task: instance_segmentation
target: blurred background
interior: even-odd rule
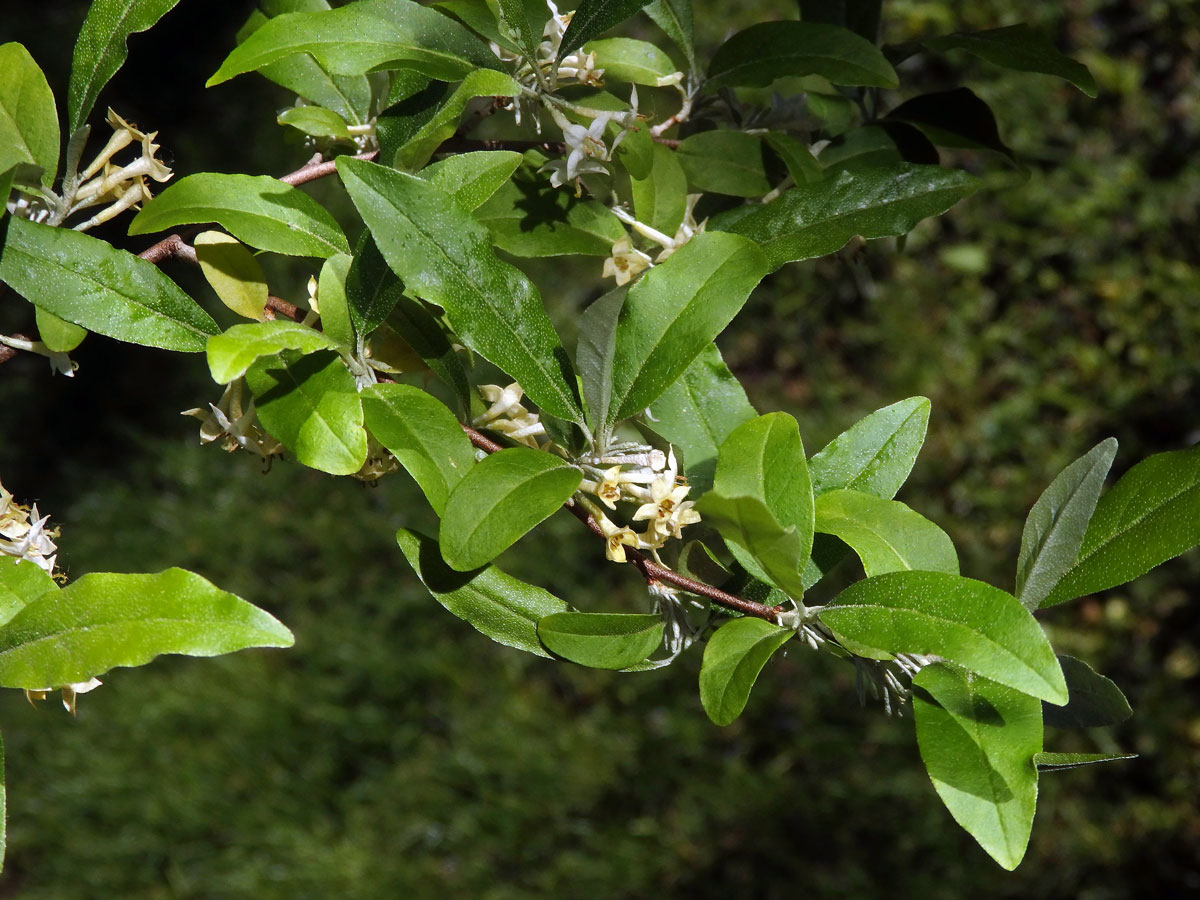
[[[391,539],[397,525],[428,526],[425,503],[402,474],[371,488],[280,463],[265,474],[254,460],[198,446],[196,424],[178,411],[218,399],[202,359],[122,346],[93,335],[79,349],[77,378],[51,377],[43,359],[20,358],[0,368],[0,475],[8,488],[62,525],[60,562],[69,574],[189,567],[275,613],[296,632],[296,648],[205,660],[166,657],[143,669],[113,671],[71,718],[53,701],[32,709],[18,691],[0,697],[7,764],[9,843],[0,896],[26,898],[723,897],[1127,898],[1200,896],[1200,554],[1193,553],[1125,587],[1045,613],[1056,644],[1113,678],[1128,694],[1136,715],[1117,729],[1047,734],[1047,750],[1132,750],[1139,760],[1045,775],[1029,855],[1016,873],[1003,873],[944,812],[920,764],[910,720],[857,704],[851,668],[798,648],[766,669],[742,719],[722,730],[705,719],[696,694],[697,653],[665,671],[623,676],[541,661],[493,644],[441,609],[420,587]],[[901,252],[890,240],[787,268],[758,291],[719,343],[758,408],[795,414],[810,453],[872,409],[918,393],[934,401],[928,443],[901,498],[949,530],[968,574],[1009,587],[1026,510],[1060,468],[1110,434],[1121,440],[1114,475],[1148,455],[1200,440],[1200,265],[1196,242],[1200,189],[1200,8],[1183,0],[925,2],[890,0],[883,11],[887,41],[1030,21],[1091,67],[1102,93],[1092,101],[1062,81],[1000,70],[969,58],[916,60],[901,73],[906,96],[967,81],[996,111],[1003,137],[1031,169],[1025,185],[984,191],[914,232]],[[291,98],[259,78],[203,89],[254,4],[186,2],[130,45],[130,61],[99,100],[160,135],[179,177],[199,170],[283,174],[309,157],[273,120]],[[555,517],[501,562],[583,609],[628,607],[644,592],[634,574],[605,565],[574,520]],[[87,2],[0,0],[0,40],[25,43],[64,97],[71,48]],[[594,260],[575,268],[552,261],[532,269],[562,323],[599,292]],[[792,15],[790,2],[740,4],[737,21],[704,0],[696,4],[701,44],[759,17]],[[302,296],[309,270],[284,264],[269,272],[275,293]],[[9,298],[0,308],[6,332],[25,324],[26,311]],[[189,270],[168,270],[205,303],[216,301]],[[332,179],[309,188],[337,210],[347,209]],[[150,241],[124,238],[120,226],[101,235],[137,251]]]

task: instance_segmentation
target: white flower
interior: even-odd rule
[[[614,277],[618,286],[625,284],[652,265],[650,257],[645,253],[633,247],[630,239],[627,235],[612,245],[611,257],[605,260],[601,277]]]
[[[102,681],[92,676],[87,681],[65,685],[60,688],[64,707],[71,715],[76,715],[76,705],[77,695],[87,693],[102,685]],[[48,692],[54,689],[49,687],[38,689],[26,689],[25,694],[31,704],[36,700],[43,700]]]
[[[243,407],[243,379],[235,379],[226,388],[218,404],[210,404],[208,410],[198,408],[182,411],[182,415],[191,416],[201,420],[200,440],[203,445],[223,438],[223,448],[230,453],[240,448],[247,450],[266,460],[283,453],[283,446],[258,426],[253,400]]]
[[[633,516],[634,521],[649,520],[650,524],[647,533],[647,539],[652,542],[659,538],[674,537],[679,538],[683,527],[700,521],[700,515],[693,509],[694,503],[684,499],[691,488],[686,485],[676,485],[674,474],[665,474],[653,482],[650,487],[650,501],[642,505]]]
[[[11,494],[0,483],[0,554],[32,562],[52,576],[55,565],[57,548],[53,539],[58,536],[58,530],[46,528],[50,516],[40,517],[35,503],[31,509],[14,502]]]

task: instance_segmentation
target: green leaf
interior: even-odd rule
[[[603,70],[606,80],[610,78],[628,83],[654,87],[677,71],[676,67],[670,56],[653,44],[645,41],[619,37],[593,41],[584,46],[583,52],[595,54],[595,66]]]
[[[663,621],[661,615],[646,615],[563,612],[543,618],[537,625],[538,635],[544,645],[554,654],[581,665],[600,669],[623,670],[642,662],[662,643]]]
[[[294,642],[291,633],[273,617],[232,594],[222,591],[197,574],[174,568],[155,574],[88,574],[59,591],[43,594],[0,628],[0,686],[29,689],[53,688],[86,681],[115,667],[141,666],[163,653],[210,657],[252,647],[289,647]]]
[[[819,180],[825,176],[821,163],[814,157],[807,144],[783,132],[773,131],[763,135],[763,139],[783,162],[789,173],[797,184],[804,184]]]
[[[547,188],[548,183],[542,176],[517,177],[505,184],[487,201],[476,210],[475,217],[489,230],[491,239],[499,249],[519,257],[544,257],[575,254],[609,257],[612,245],[626,236],[624,227],[605,205],[595,200],[577,199],[569,191]]]
[[[363,390],[361,396],[366,427],[400,462],[421,488],[433,509],[439,516],[443,513],[447,497],[462,478],[475,464],[474,452],[470,442],[453,413],[437,399],[415,387],[399,384],[375,384]]]
[[[742,197],[756,197],[765,194],[769,189],[762,158],[762,144],[757,136],[734,130],[713,130],[692,135],[680,142],[676,156],[687,177],[691,189],[696,192],[710,192]]]
[[[368,230],[364,230],[356,246],[351,265],[346,277],[345,288],[351,321],[356,333],[364,336],[368,335],[387,319],[400,301],[403,291],[403,286],[384,260]]]
[[[1125,696],[1113,681],[1095,671],[1083,661],[1059,653],[1058,659],[1063,671],[1069,693],[1069,700],[1066,706],[1044,705],[1044,724],[1061,728],[1082,728],[1103,727],[1120,723],[1129,718],[1133,712]]]
[[[647,4],[650,0],[580,0],[568,27],[563,36],[557,58],[560,62],[565,57],[600,35],[633,16]]]
[[[725,364],[715,344],[709,344],[683,373],[651,406],[651,418],[656,432],[682,451],[685,471],[694,494],[698,497],[712,487],[719,447],[734,429],[757,415],[741,385]]]
[[[7,845],[7,832],[6,828],[7,820],[6,776],[5,767],[5,748],[2,740],[0,740],[0,871],[2,871]]]
[[[42,71],[22,44],[11,42],[0,45],[0,172],[5,172],[20,162],[42,167],[41,182],[47,186],[53,184],[58,164],[60,138],[57,110],[53,94]],[[6,202],[10,191],[4,190],[1,199]]]
[[[498,62],[485,43],[452,18],[408,0],[363,0],[333,10],[286,14],[268,20],[232,52],[206,84],[210,87],[295,54],[308,53],[328,72],[335,75],[361,75],[380,68],[407,68],[443,81],[457,81],[476,68],[497,68]]]
[[[510,179],[523,160],[521,154],[511,151],[476,151],[448,157],[425,168],[419,174],[452,197],[464,210],[473,211],[485,202]]]
[[[35,320],[41,341],[50,350],[56,352],[68,352],[76,348],[87,335],[86,329],[66,321],[39,307],[35,307]]]
[[[73,132],[84,122],[91,111],[100,92],[126,60],[128,53],[126,42],[129,35],[149,29],[177,4],[178,0],[93,0],[75,45],[68,91],[68,131]]]
[[[355,330],[350,312],[346,284],[352,259],[348,254],[338,254],[326,259],[319,274],[317,295],[322,329],[325,334],[343,346],[354,348],[357,342]]]
[[[867,577],[889,572],[912,570],[943,572],[957,575],[959,570],[957,553],[948,535],[935,524],[901,503],[852,490],[837,490],[824,493],[817,498],[815,505],[815,528],[819,532],[836,536],[854,549],[862,561]]]
[[[208,340],[207,359],[214,382],[226,384],[243,375],[260,358],[277,354],[285,350],[299,351],[302,355],[322,350],[336,350],[339,344],[329,336],[309,326],[286,319],[278,319],[260,322],[235,325],[222,334],[215,335]]]
[[[638,220],[670,236],[674,236],[684,218],[686,209],[687,177],[675,153],[663,144],[654,143],[652,149],[652,164],[646,178],[639,179],[631,176],[630,181],[635,214]]]
[[[1034,618],[1012,595],[982,582],[947,573],[915,571],[899,571],[871,577],[850,586],[820,612],[820,619],[848,650],[863,657],[886,658],[895,653],[934,655],[990,679],[1059,706],[1069,700],[1063,674],[1047,638]]]
[[[485,229],[443,191],[423,179],[367,162],[342,156],[337,162],[345,186],[390,266],[405,283],[407,290],[442,306],[455,333],[468,346],[518,380],[528,396],[544,410],[560,418],[581,422],[583,418],[575,388],[575,377],[568,358],[545,311],[536,287],[521,271],[496,257]]]
[[[10,217],[7,221],[7,239],[0,251],[0,279],[35,305],[88,330],[123,341],[179,351],[196,352],[204,350],[208,337],[220,331],[209,315],[154,265],[81,232],[38,224],[25,219]]]
[[[12,191],[17,165],[14,165],[6,169],[0,167],[0,224],[7,215],[7,203]]]
[[[606,429],[646,408],[677,380],[705,347],[709,345],[733,318],[767,270],[762,253],[751,243],[735,236],[714,232],[697,235],[666,261],[645,273],[629,292],[617,326],[613,371],[613,389]]]
[[[761,501],[777,523],[786,530],[794,529],[800,540],[800,555],[796,563],[802,569],[811,551],[814,520],[813,497],[802,442],[795,419],[786,413],[776,412],[752,419],[735,428],[720,446],[713,487],[714,491],[726,497],[754,497]],[[730,547],[731,552],[746,569],[762,580],[772,580],[748,548],[742,549],[736,541]]]
[[[836,177],[796,186],[728,228],[761,244],[773,269],[787,262],[823,256],[836,251],[856,235],[869,239],[905,234],[924,218],[939,215],[976,190],[980,181],[964,172],[937,167],[900,163],[856,172],[844,171]]]
[[[1117,450],[1117,440],[1109,438],[1075,461],[1060,473],[1034,504],[1025,523],[1017,565],[1015,594],[1027,608],[1035,611],[1076,560],[1109,470]]]
[[[346,120],[340,115],[332,110],[323,107],[311,105],[287,108],[276,117],[279,124],[291,126],[305,134],[317,137],[332,137],[348,140],[352,139]]]
[[[1038,700],[991,681],[938,663],[922,669],[914,679],[913,707],[919,748],[933,785],[952,816],[1005,869],[1012,870],[1021,862],[1027,846],[1037,801],[1037,770],[1032,760],[1042,749],[1043,731]]]
[[[1094,78],[1085,66],[1058,51],[1046,37],[1025,24],[1011,26],[971,33],[957,33],[923,41],[926,47],[939,52],[961,49],[988,62],[1011,69],[1051,75],[1069,81],[1090,97],[1097,96],[1097,87]]]
[[[441,522],[440,541],[443,556],[452,568],[464,572],[488,563],[560,507],[577,488],[582,476],[580,471],[550,454],[524,447],[516,447],[493,453],[472,468],[450,493]]]
[[[216,222],[245,243],[257,249],[289,255],[327,258],[337,253],[350,253],[350,248],[338,224],[326,210],[301,190],[272,177],[210,173],[202,173],[186,177],[168,188],[144,206],[129,225],[129,235],[149,234],[188,224]]]
[[[354,379],[337,354],[331,351],[320,351],[304,355],[292,350],[285,350],[278,354],[257,359],[246,372],[245,379],[255,397],[260,423],[305,465],[335,475],[349,475],[359,470],[367,459],[367,443],[361,404]]]
[[[333,75],[310,55],[301,53],[284,57],[259,69],[259,74],[314,104],[302,109],[315,109],[324,108],[335,113],[346,122],[357,125],[365,124],[371,116],[372,89],[367,75],[347,76]],[[310,3],[278,4],[271,7],[272,15],[278,15],[293,12],[308,12],[330,8],[323,0]],[[268,17],[255,10],[237,36],[238,44],[243,42],[267,21]]]
[[[389,319],[389,323],[403,339],[438,377],[453,390],[464,411],[469,410],[472,391],[464,366],[457,352],[447,337],[442,325],[422,301],[402,296]]]
[[[713,722],[722,726],[731,724],[743,711],[754,683],[769,658],[795,634],[792,630],[779,627],[760,619],[746,617],[727,622],[715,632],[706,645],[699,680],[701,701],[706,713]]]
[[[236,313],[246,318],[262,320],[269,294],[265,275],[260,264],[251,252],[234,237],[223,232],[207,231],[196,236],[193,242],[198,262],[205,278],[224,305]]]
[[[579,339],[576,351],[576,362],[589,419],[593,424],[593,434],[599,435],[608,418],[612,387],[612,370],[618,319],[628,293],[627,287],[619,287],[598,299],[584,310],[579,320]]]
[[[923,397],[913,397],[880,409],[864,418],[832,441],[808,461],[814,494],[818,496],[831,490],[850,489],[888,499],[893,498],[909,475],[924,441],[930,412],[930,401]]]
[[[823,23],[789,21],[762,22],[735,34],[716,50],[709,67],[709,86],[767,86],[775,79],[786,76],[820,75],[836,85],[872,86],[896,89],[898,81],[895,71],[879,49],[871,42],[845,28]]]
[[[58,585],[50,575],[33,562],[23,559],[0,555],[0,625],[5,624],[27,605],[47,593],[59,590]]]
[[[941,146],[972,149],[989,149],[1013,159],[1015,154],[1002,142],[994,115],[988,105],[967,87],[960,87],[951,90],[929,93],[914,97],[888,112],[885,120],[908,122],[920,128],[932,142]]]
[[[496,642],[543,657],[549,658],[538,637],[537,623],[547,616],[569,610],[567,604],[545,590],[513,578],[494,566],[488,566],[467,573],[455,571],[445,564],[435,540],[405,529],[397,531],[397,541],[408,562],[434,598],[450,612]]]
[[[541,28],[535,28],[530,21],[524,0],[497,0],[501,31],[520,51],[522,56],[531,60],[537,58],[537,48],[541,39]]]
[[[654,0],[645,7],[646,13],[685,54],[690,72],[696,70],[693,30],[693,12],[691,0]]]
[[[1189,449],[1153,455],[1130,469],[1098,503],[1083,540],[1077,560],[1041,604],[1043,608],[1123,584],[1200,543],[1200,446]]]
[[[878,38],[882,0],[798,0],[802,20],[810,22],[823,22],[848,28],[872,43],[876,42]]]
[[[1135,759],[1138,754],[1110,753],[1051,753],[1042,752],[1035,754],[1033,759],[1039,771],[1053,771],[1079,767],[1102,762]]]
[[[697,502],[697,508],[709,525],[716,528],[728,546],[739,548],[739,558],[752,557],[771,582],[794,598],[802,598],[805,588],[800,572],[811,548],[811,531],[807,540],[792,526],[786,528],[779,523],[761,499],[751,496],[725,497],[711,490]]]
[[[434,115],[418,129],[414,135],[397,150],[393,160],[393,167],[413,171],[422,168],[442,143],[454,136],[462,116],[471,100],[481,96],[498,96],[513,97],[521,95],[521,86],[508,75],[488,69],[479,69],[469,73],[452,93],[439,107]]]

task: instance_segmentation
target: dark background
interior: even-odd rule
[[[401,474],[372,489],[284,464],[265,475],[253,460],[197,446],[195,422],[177,412],[218,398],[201,358],[128,347],[93,336],[80,348],[77,378],[51,377],[42,359],[20,358],[0,368],[0,470],[6,487],[62,524],[61,560],[72,578],[91,570],[146,571],[185,565],[279,615],[297,634],[295,650],[249,652],[217,660],[163,659],[144,669],[114,671],[71,719],[51,702],[32,710],[18,691],[0,699],[8,762],[9,850],[0,895],[28,898],[167,897],[751,897],[916,895],[934,898],[1194,896],[1200,889],[1200,818],[1197,814],[1200,659],[1196,553],[1122,588],[1045,614],[1057,647],[1089,661],[1124,687],[1137,713],[1124,726],[1082,734],[1047,732],[1048,750],[1133,750],[1139,760],[1045,775],[1029,855],[1015,874],[999,870],[942,809],[919,762],[909,717],[888,720],[876,706],[858,707],[851,670],[798,648],[766,669],[743,718],[723,730],[706,721],[695,693],[696,658],[659,672],[627,677],[539,661],[491,643],[437,606],[417,584],[390,538],[397,526],[427,523],[423,502]],[[792,412],[811,452],[871,409],[917,393],[934,400],[928,443],[901,498],[951,531],[967,574],[1009,586],[1025,512],[1056,471],[1107,435],[1121,440],[1115,474],[1150,454],[1198,440],[1200,285],[1196,248],[1200,14],[1192,3],[998,0],[974,6],[909,0],[884,4],[888,40],[1031,21],[1091,67],[1102,89],[1095,101],[1052,79],[1001,71],[966,57],[918,62],[902,72],[905,94],[948,87],[963,78],[996,109],[1004,138],[1032,169],[1026,185],[988,190],[916,230],[901,254],[890,241],[788,268],[755,296],[719,343],[759,409]],[[203,89],[253,4],[182,2],[153,32],[130,39],[131,58],[97,103],[159,132],[177,170],[282,174],[309,156],[273,122],[290,97],[253,75]],[[602,564],[574,520],[549,521],[502,562],[582,608],[621,608],[639,600],[635,575]],[[63,98],[71,48],[87,3],[0,1],[0,39],[24,42]],[[535,270],[557,320],[569,322],[596,283],[592,263]],[[698,34],[710,46],[739,23],[698,2]],[[273,292],[303,297],[304,262],[270,270]],[[0,305],[6,333],[28,324],[28,307],[9,296]],[[739,17],[792,14],[783,2],[745,6]],[[337,212],[346,208],[331,180],[311,188]],[[206,304],[214,300],[189,271],[169,269]],[[123,238],[120,224],[100,235],[137,251],[151,241]]]

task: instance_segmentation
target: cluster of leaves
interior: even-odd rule
[[[61,224],[75,207],[91,103],[124,57],[124,38],[155,23],[175,3],[133,3],[129,16],[98,0],[76,48],[69,102],[70,135],[58,194],[59,133],[55,101],[29,54],[11,43],[0,102],[12,110],[14,156],[0,167],[19,194],[5,223],[0,279],[35,306],[41,342],[9,345],[51,356],[69,353],[88,332],[163,349],[206,352],[211,374],[227,393],[203,418],[202,436],[271,457],[283,449],[314,470],[372,480],[404,467],[441,520],[437,540],[402,528],[399,548],[436,600],[494,640],[540,655],[618,671],[658,667],[703,641],[700,698],[715,723],[734,721],[766,661],[794,638],[850,660],[889,706],[912,699],[922,757],[948,810],[1003,867],[1018,865],[1030,837],[1039,770],[1111,759],[1113,755],[1043,753],[1042,720],[1083,727],[1118,720],[1130,712],[1117,687],[1081,662],[1055,654],[1032,612],[1125,582],[1195,545],[1200,457],[1186,450],[1145,459],[1101,498],[1116,443],[1104,442],[1066,469],[1040,498],[1026,523],[1013,593],[961,576],[955,546],[937,525],[895,499],[924,440],[930,404],[914,397],[873,412],[809,459],[794,418],[756,412],[713,344],[763,278],[784,265],[833,253],[852,238],[898,237],[977,190],[979,178],[938,164],[935,145],[982,149],[1015,166],[986,104],[965,87],[890,104],[897,64],[915,53],[963,50],[991,63],[1058,76],[1094,93],[1089,72],[1023,25],[878,47],[879,4],[800,3],[801,19],[755,25],[724,41],[703,70],[696,59],[689,2],[583,2],[572,18],[523,2],[364,0],[333,9],[322,1],[266,3],[209,84],[257,70],[301,98],[278,118],[329,156],[366,229],[353,248],[331,214],[292,184],[262,176],[195,173],[166,189],[131,221],[131,235],[213,223],[225,230],[196,235],[193,253],[223,304],[251,322],[224,328],[152,263]],[[653,604],[645,615],[585,612],[492,566],[492,561],[565,504],[608,542],[609,559],[634,562],[648,580]],[[598,256],[621,285],[584,311],[575,355],[567,352],[530,277],[496,251],[517,257]],[[308,309],[277,320],[261,267],[250,250],[322,260]],[[128,656],[61,649],[67,663],[15,687],[64,686],[160,652],[205,652],[195,643],[167,641]],[[601,36],[644,8],[677,49],[681,64],[655,43]],[[812,602],[827,571],[856,555],[867,577],[822,603]],[[608,505],[647,500],[631,518],[652,520],[643,535],[613,523],[589,495]],[[701,518],[700,538],[671,555],[665,541]],[[498,368],[515,385],[481,402],[479,391]],[[273,641],[260,634],[206,652]],[[409,372],[426,379],[423,388],[394,381]],[[689,489],[699,514],[680,515]],[[141,594],[176,596],[147,582]]]

